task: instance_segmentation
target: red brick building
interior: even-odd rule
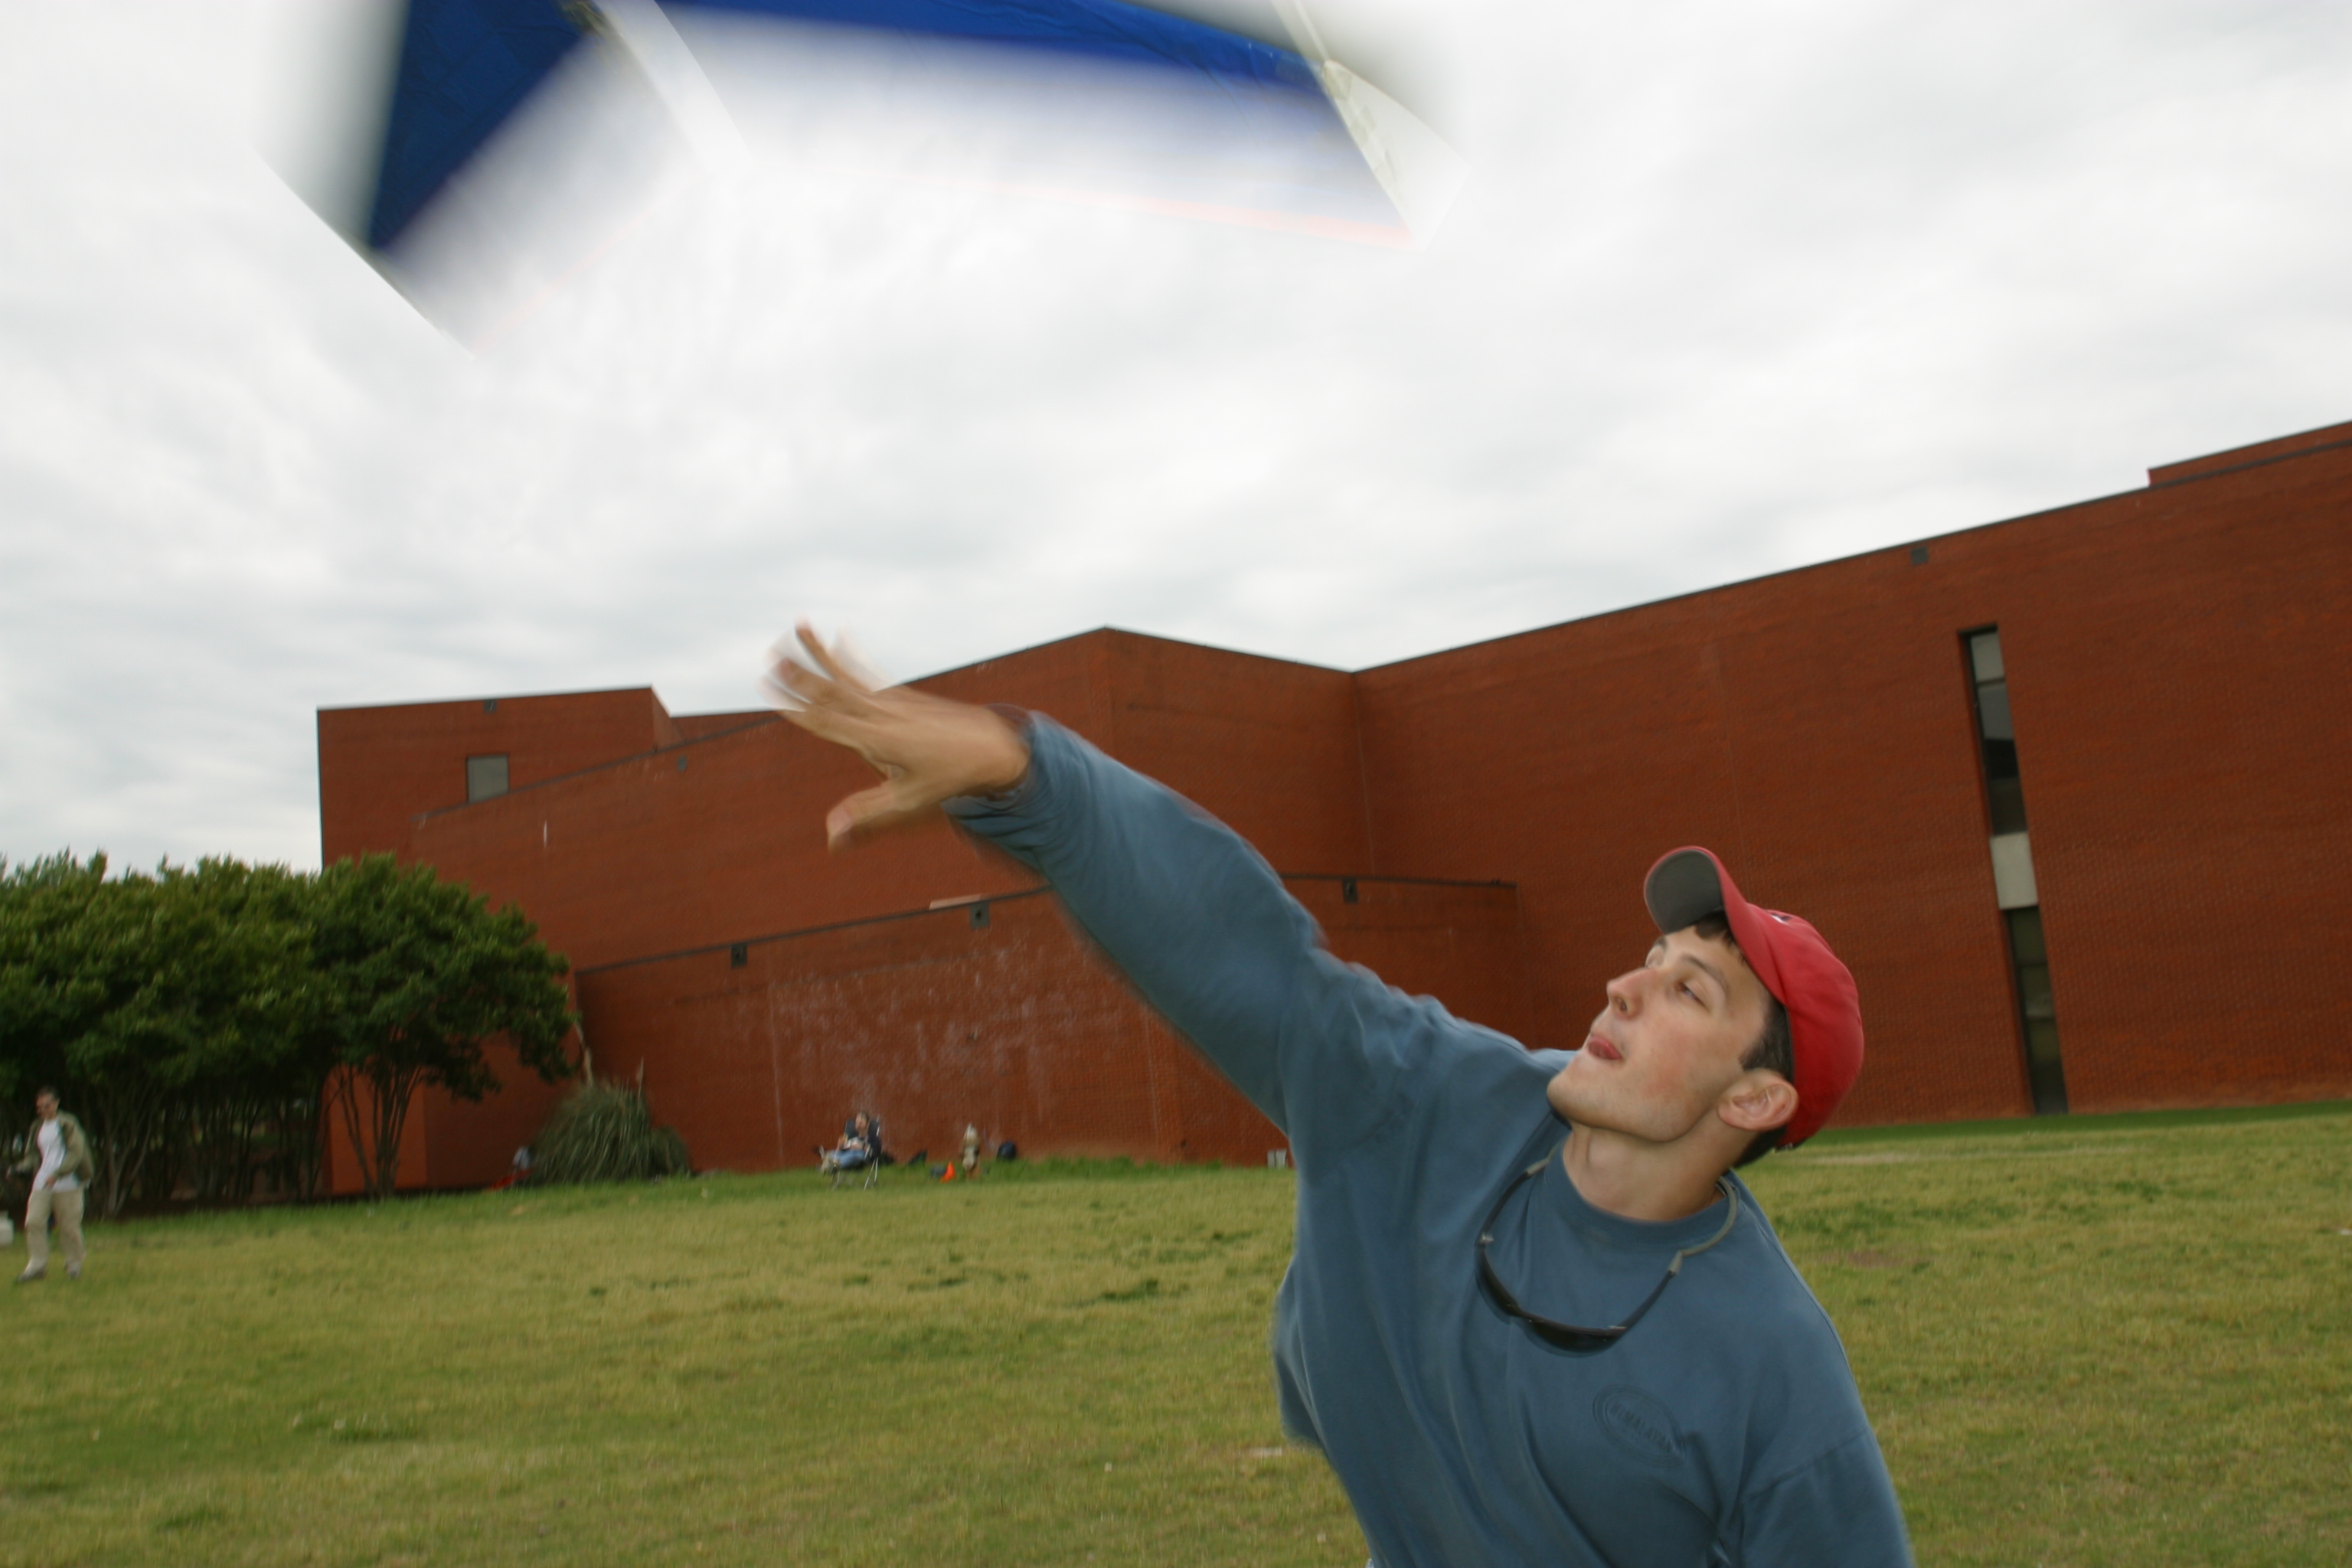
[[[1538,1047],[1570,1046],[1649,939],[1638,879],[1659,851],[1693,841],[1717,848],[1753,897],[1814,920],[1858,974],[1870,1056],[1839,1121],[1860,1123],[2284,1100],[2352,1094],[2352,425],[2153,469],[2147,489],[1352,674],[1106,629],[939,675],[927,689],[1039,709],[1201,803],[1254,841],[1323,923],[1336,952]],[[574,964],[586,1037],[601,1072],[636,1075],[702,1166],[767,1168],[805,1162],[855,1106],[879,1111],[897,1152],[948,1149],[968,1121],[1027,1149],[1259,1162],[1280,1137],[1128,995],[1021,871],[938,827],[836,858],[823,846],[824,810],[863,782],[860,763],[759,712],[676,717],[643,689],[322,710],[319,725],[324,855],[390,850],[525,910]],[[404,1179],[440,1187],[493,1180],[560,1091],[520,1081],[483,1106],[424,1102]]]

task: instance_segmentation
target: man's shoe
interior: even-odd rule
[[[14,1282],[19,1285],[39,1281],[45,1277],[46,1268],[29,1268],[16,1276]]]

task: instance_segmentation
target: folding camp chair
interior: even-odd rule
[[[861,1162],[851,1162],[845,1158],[845,1150],[817,1150],[816,1167],[824,1175],[830,1175],[835,1187],[845,1187],[862,1173],[866,1176],[860,1187],[871,1187],[882,1178],[882,1159],[872,1153]]]
[[[829,1177],[831,1187],[837,1189],[862,1177],[858,1184],[865,1191],[877,1187],[879,1172],[884,1163],[879,1123],[870,1123],[867,1150],[862,1161],[851,1158],[856,1152],[819,1148],[818,1152],[820,1172]]]

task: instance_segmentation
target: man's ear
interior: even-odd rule
[[[1777,1073],[1758,1068],[1743,1074],[1718,1101],[1717,1114],[1728,1126],[1751,1134],[1785,1125],[1794,1117],[1799,1104],[1799,1094],[1789,1081]]]

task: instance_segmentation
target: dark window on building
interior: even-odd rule
[[[2060,1054],[2056,1016],[2042,918],[2038,907],[2006,911],[2006,917],[2032,1088],[2037,1114],[2060,1114],[2067,1110],[2063,1064]]]
[[[2033,868],[2016,736],[2003,655],[1997,628],[1989,628],[1965,636],[1984,777],[1997,902],[2004,921],[2031,1091],[2037,1114],[2063,1114],[2067,1102],[2049,958]]]
[[[1343,902],[1352,904],[1358,902],[1359,893],[1357,879],[1351,877],[1341,879],[1341,888]]]
[[[736,943],[730,948],[730,967],[740,968],[748,966],[748,943]]]
[[[507,753],[468,757],[466,762],[467,798],[469,803],[495,797],[508,793],[509,787],[509,759]]]
[[[2026,816],[2014,726],[1998,630],[1973,633],[1968,640],[1992,835],[2026,832]]]
[[[969,921],[970,927],[973,929],[987,929],[991,922],[990,908],[986,902],[979,902],[971,906]]]

